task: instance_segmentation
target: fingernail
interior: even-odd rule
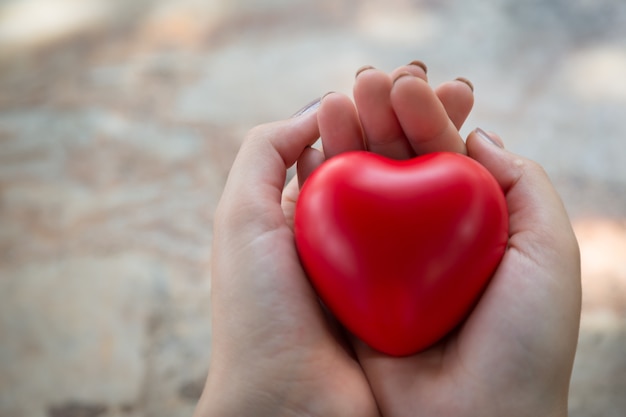
[[[503,146],[498,142],[491,138],[484,130],[480,128],[476,128],[474,131],[480,138],[489,143],[498,147],[499,148],[503,148]]]
[[[424,73],[428,73],[428,69],[425,63],[419,60],[413,60],[415,61],[411,61],[408,65],[412,65],[420,67],[423,69]]]
[[[363,72],[368,70],[375,69],[375,67],[368,65],[364,65],[366,66],[363,66],[356,71],[355,78],[356,78]]]
[[[403,72],[399,74],[398,74],[394,80],[393,79],[393,84],[394,84],[399,80],[402,78],[409,76],[410,77],[414,77],[411,73],[407,72]]]
[[[474,85],[467,79],[463,77],[457,77],[456,80],[457,81],[461,82],[469,86],[473,93],[474,89]]]
[[[301,116],[307,114],[316,110],[319,108],[321,101],[322,98],[317,98],[292,115],[291,117],[293,118]]]

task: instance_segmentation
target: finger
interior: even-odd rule
[[[293,228],[295,216],[295,208],[296,204],[299,194],[300,189],[298,184],[299,180],[298,176],[294,176],[288,183],[285,187],[283,191],[282,199],[281,204],[285,219],[286,223],[293,232]]]
[[[456,152],[466,154],[465,145],[454,124],[450,119],[444,106],[429,85],[421,79],[407,74],[400,74],[399,78],[396,78],[391,90],[391,103],[402,128],[413,149],[418,155],[440,151]]]
[[[474,103],[473,84],[464,78],[457,78],[456,80],[447,82],[434,89],[436,94],[446,111],[449,118],[457,130],[459,131],[470,113]]]
[[[407,65],[401,66],[397,68],[390,73],[390,79],[393,80],[397,78],[400,74],[404,73],[408,73],[425,81],[428,82],[427,72],[428,70],[426,65],[422,61],[416,60]]]
[[[324,162],[324,154],[320,151],[311,147],[307,147],[303,152],[297,162],[297,172],[298,184],[300,188],[301,188],[306,180],[315,169]]]
[[[322,100],[318,113],[318,118],[319,130],[322,141],[323,150],[326,158],[330,158],[344,152],[365,149],[362,130],[356,109],[352,101],[347,96],[337,93],[329,93]]]
[[[317,121],[317,115],[315,111],[283,121],[259,126],[250,131],[243,143],[231,169],[223,195],[216,211],[216,221],[219,225],[222,218],[234,221],[232,226],[253,225],[263,228],[272,228],[284,221],[280,204],[287,168],[294,164],[305,148],[315,142],[319,136]]]
[[[506,195],[510,214],[516,216],[511,219],[511,238],[524,231],[539,231],[545,228],[551,229],[557,226],[563,230],[571,230],[569,220],[562,203],[544,170],[536,163],[504,150],[501,139],[495,135],[477,129],[468,136],[468,148],[471,157],[479,162],[489,170],[499,183]],[[562,234],[558,233],[544,236],[549,242],[541,240],[535,243],[545,244],[550,243],[560,246],[560,242],[556,242],[552,240]],[[544,245],[549,248],[553,245]]]
[[[578,248],[568,215],[559,196],[543,168],[534,162],[511,153],[503,149],[501,138],[478,129],[469,135],[468,140],[469,155],[488,169],[496,179],[505,192],[510,219],[510,238],[509,247],[520,251],[540,265],[551,263],[556,266],[562,263],[563,256],[570,255],[574,259],[578,258]],[[564,269],[559,266],[557,270]]]
[[[366,139],[367,147],[370,151],[395,159],[407,159],[415,155],[413,150],[405,138],[404,133],[391,104],[390,94],[392,86],[392,78],[387,74],[372,67],[363,67],[357,74],[353,93]],[[426,66],[422,63],[414,60],[414,63],[399,68],[393,71],[392,75],[399,73],[409,73],[426,81]]]

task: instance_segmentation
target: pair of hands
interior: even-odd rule
[[[504,150],[499,137],[476,130],[463,142],[458,132],[473,105],[473,92],[465,82],[451,81],[433,90],[428,84],[424,65],[416,63],[385,73],[369,67],[358,73],[354,89],[355,102],[337,93],[326,95],[318,107],[291,119],[257,127],[248,134],[235,161],[215,216],[212,268],[213,335],[209,376],[195,416],[338,416],[345,417],[464,416],[567,416],[567,397],[578,332],[581,293],[578,246],[561,201],[540,166]],[[455,332],[430,349],[409,357],[393,358],[375,351],[347,333],[324,311],[299,262],[292,231],[294,210],[299,188],[296,178],[284,187],[287,168],[296,163],[300,183],[324,160],[340,153],[364,148],[394,158],[407,158],[434,151],[464,152],[490,170],[505,192],[510,216],[510,245],[485,294],[467,320]],[[324,153],[308,147],[321,135]]]

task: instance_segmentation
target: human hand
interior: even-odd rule
[[[449,122],[423,77],[397,76],[389,91],[389,100],[374,113],[369,108],[380,102],[369,80],[381,77],[380,73],[367,71],[356,79],[355,99],[370,149],[397,158],[405,158],[437,150],[464,152],[487,168],[505,191],[510,217],[510,237],[507,252],[477,306],[465,322],[444,340],[426,351],[404,358],[395,358],[384,355],[353,339],[356,353],[382,414],[387,417],[419,416],[567,416],[567,397],[578,332],[581,292],[578,247],[563,205],[544,171],[535,163],[503,150],[501,139],[478,130],[468,136],[466,148]],[[386,126],[392,126],[393,134],[381,134]],[[358,149],[354,142],[339,151]],[[320,130],[325,131],[324,118],[320,112]]]
[[[510,217],[510,235],[508,248],[486,291],[469,317],[454,333],[427,351],[405,358],[389,358],[360,343],[356,350],[383,415],[390,417],[411,416],[417,414],[425,416],[566,416],[569,384],[578,336],[581,296],[579,255],[577,243],[564,208],[544,171],[536,164],[504,150],[498,137],[477,130],[467,138],[468,155],[485,166],[496,178],[505,192]]]
[[[287,169],[319,135],[315,111],[284,121],[257,127],[248,134],[234,163],[215,216],[212,262],[212,341],[210,370],[205,389],[196,410],[196,417],[225,416],[344,416],[373,417],[379,414],[367,382],[360,367],[341,338],[339,332],[326,317],[300,265],[296,251],[291,227],[281,205],[281,201]]]
[[[343,331],[322,308],[299,263],[292,232],[294,207],[298,192],[298,181],[293,181],[283,190],[287,168],[297,160],[300,179],[323,159],[363,141],[357,113],[351,101],[344,96],[333,93],[324,99],[317,114],[313,112],[288,120],[258,127],[249,133],[234,163],[215,217],[212,263],[212,292],[213,334],[210,370],[205,389],[196,411],[196,416],[355,416],[379,416],[378,408],[366,378]],[[471,91],[464,87],[465,100],[442,100],[442,108],[462,122],[471,108]],[[322,136],[326,154],[320,154],[307,147],[319,137],[318,120],[323,127]],[[442,98],[455,94],[448,88],[442,88]],[[421,72],[421,68],[414,65],[404,69],[411,72]],[[466,102],[465,111],[458,106],[460,102]]]

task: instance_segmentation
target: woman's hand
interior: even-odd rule
[[[413,416],[566,416],[569,384],[577,342],[581,302],[580,271],[578,246],[563,205],[542,168],[503,149],[499,138],[477,131],[471,134],[467,142],[469,156],[481,163],[493,174],[505,192],[510,215],[510,237],[507,252],[480,301],[464,324],[440,343],[426,351],[407,358],[391,358],[376,352],[359,342],[356,351],[383,415],[390,417]]]
[[[510,217],[510,235],[508,249],[488,288],[467,320],[452,334],[435,346],[411,357],[395,358],[379,353],[353,338],[356,353],[374,394],[382,415],[389,417],[432,416],[566,416],[568,391],[578,333],[581,297],[579,254],[577,243],[564,207],[543,169],[535,163],[503,150],[501,139],[478,130],[469,135],[466,146],[456,131],[464,119],[441,105],[441,89],[431,90],[422,73],[398,73],[394,78],[373,70],[367,70],[358,77],[355,88],[356,116],[347,117],[349,110],[338,112],[337,107],[349,108],[348,100],[335,97],[322,103],[320,111],[320,128],[335,154],[364,147],[390,157],[406,158],[434,151],[466,152],[490,171],[505,191]],[[344,114],[343,126],[355,126],[341,131],[331,129],[337,114]],[[360,145],[356,131],[359,120],[365,128],[366,144]],[[463,106],[463,93],[456,93],[457,106]],[[459,83],[446,85],[447,89],[462,88]]]
[[[210,370],[205,389],[196,411],[196,416],[356,416],[360,417],[379,416],[379,410],[365,375],[343,330],[321,306],[300,265],[292,233],[294,211],[298,193],[298,178],[302,183],[308,174],[326,158],[355,146],[363,147],[365,138],[354,105],[346,96],[331,94],[323,100],[318,114],[316,106],[309,107],[308,112],[288,120],[258,127],[252,130],[244,142],[233,166],[215,216],[212,264],[212,288],[213,336]],[[460,127],[470,111],[473,97],[466,85],[457,82],[440,87],[436,102],[448,123],[447,111]],[[390,87],[393,74],[408,73],[426,78],[424,68],[412,63],[378,79]],[[298,161],[298,176],[283,189],[287,168]],[[325,153],[320,153],[309,147],[321,134]],[[384,134],[402,133],[400,126],[389,123]],[[450,123],[452,138],[458,138],[457,128]],[[365,87],[382,87],[366,83]]]
[[[205,389],[196,411],[196,416],[255,416],[339,416],[372,417],[380,415],[364,374],[339,330],[324,312],[299,263],[290,222],[291,213],[286,216],[281,205],[286,171],[301,155],[305,148],[319,137],[316,111],[287,120],[258,127],[251,131],[245,140],[233,166],[215,216],[212,262],[212,344],[210,370]]]

